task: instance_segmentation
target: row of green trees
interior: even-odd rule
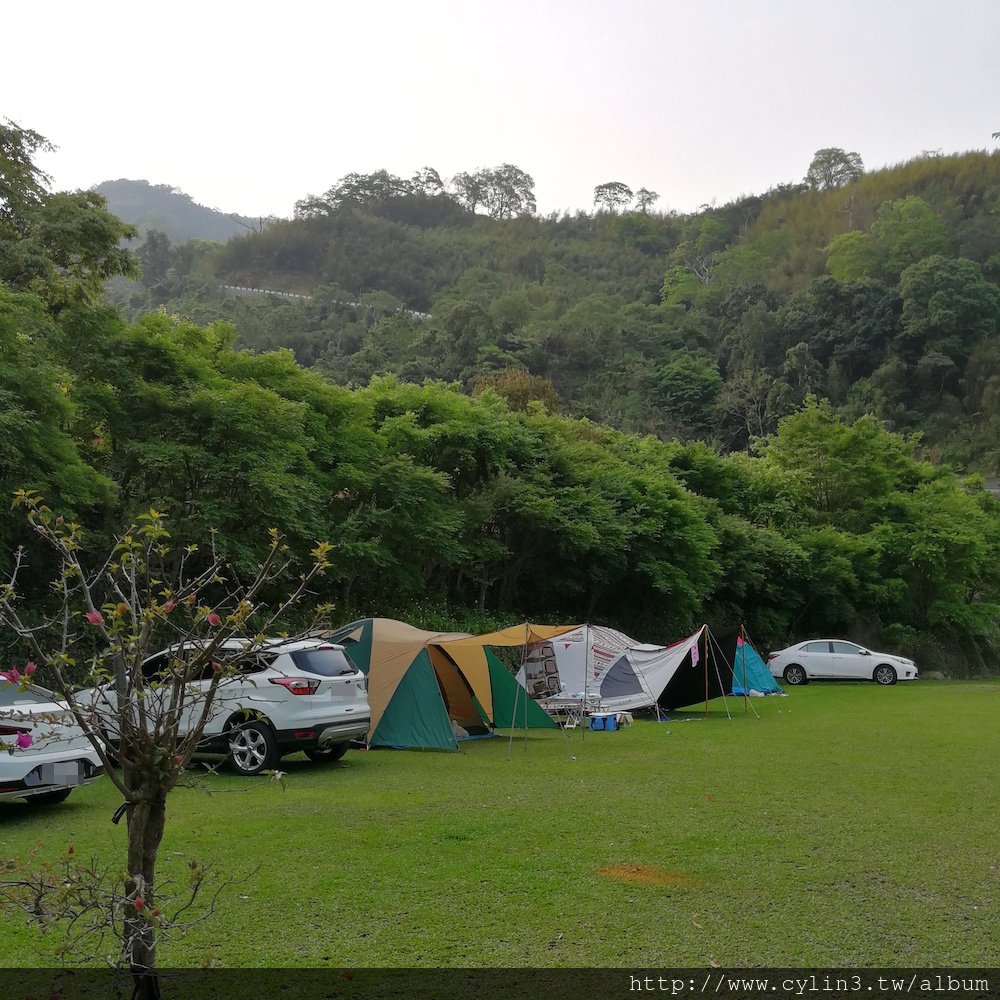
[[[3,291],[0,303],[5,463],[0,469],[0,489],[28,486],[58,501],[89,526],[97,547],[118,526],[151,505],[167,512],[177,535],[216,549],[239,570],[253,573],[272,525],[284,527],[293,546],[306,551],[318,537],[335,542],[321,599],[335,601],[343,619],[363,612],[449,615],[457,622],[482,613],[506,621],[523,617],[607,621],[651,640],[670,640],[698,621],[746,622],[762,642],[778,643],[802,633],[849,633],[923,651],[949,643],[977,668],[992,657],[1000,559],[998,506],[980,484],[960,482],[950,470],[917,460],[914,441],[888,432],[871,416],[847,425],[826,404],[811,401],[747,454],[721,455],[704,444],[668,443],[549,413],[529,397],[524,412],[512,411],[498,389],[484,383],[473,397],[446,383],[407,384],[388,376],[351,391],[299,366],[290,353],[235,351],[231,326],[200,327],[159,314],[130,324],[110,308],[76,306],[53,317],[34,295]],[[18,518],[5,514],[0,522],[4,552],[21,540]]]

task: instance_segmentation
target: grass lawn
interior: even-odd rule
[[[221,774],[208,777],[204,790],[182,788],[172,796],[161,858],[162,873],[182,875],[191,856],[249,881],[226,892],[213,916],[183,940],[163,944],[160,964],[188,967],[211,957],[224,966],[455,967],[488,966],[733,967],[1000,966],[1000,682],[920,682],[883,689],[870,684],[812,684],[783,698],[752,699],[758,718],[731,699],[732,721],[716,701],[707,720],[698,712],[609,733],[554,732],[467,742],[459,753],[352,751],[339,764],[317,765],[298,757],[285,759],[286,784]],[[124,830],[109,823],[118,801],[110,783],[103,782],[77,791],[62,807],[0,804],[0,859],[22,855],[41,841],[40,857],[58,857],[70,841],[81,856],[124,857]],[[11,913],[0,913],[0,966],[52,965],[52,942]]]

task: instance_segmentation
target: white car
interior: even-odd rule
[[[775,678],[782,678],[790,685],[802,685],[813,679],[852,679],[871,680],[883,686],[895,684],[899,680],[915,680],[919,673],[913,660],[893,654],[873,651],[849,641],[833,639],[820,639],[803,642],[768,655],[768,666]]]
[[[0,800],[8,798],[25,798],[34,803],[52,804],[64,801],[75,787],[94,781],[104,773],[100,756],[73,718],[66,704],[58,700],[54,694],[38,687],[23,691],[6,680],[0,678]]]
[[[339,761],[352,741],[366,737],[370,722],[366,675],[355,666],[342,646],[318,640],[268,640],[244,653],[245,641],[233,639],[220,646],[219,660],[224,661],[228,671],[219,683],[199,748],[200,752],[225,754],[236,773],[250,776],[275,767],[281,755],[302,751],[312,760]],[[204,699],[199,694],[207,690],[214,676],[212,665],[207,665],[203,676],[191,682],[180,729],[182,734],[200,715]],[[77,699],[110,720],[117,702],[113,688],[103,687],[78,693]],[[174,646],[144,661],[143,673],[151,681],[166,672],[182,652]],[[105,737],[113,747],[117,744],[116,733],[106,730]],[[156,696],[152,693],[169,687],[147,689],[147,699]]]

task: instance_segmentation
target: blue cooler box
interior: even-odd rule
[[[617,730],[617,716],[613,713],[607,714],[594,714],[590,716],[590,729],[596,731],[610,731]]]

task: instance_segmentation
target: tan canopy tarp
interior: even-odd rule
[[[533,643],[550,639],[577,629],[579,625],[545,625],[526,622],[496,631],[475,636],[465,636],[439,641],[440,645],[455,662],[468,680],[487,713],[492,717],[493,711],[489,666],[485,650],[489,646],[508,647],[525,647]],[[482,692],[489,698],[489,702],[484,701]]]

